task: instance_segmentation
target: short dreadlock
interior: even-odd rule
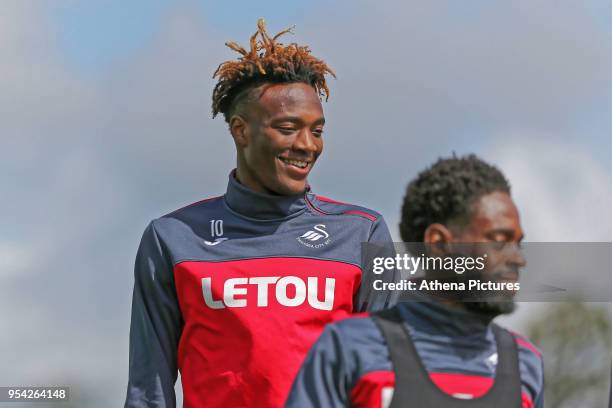
[[[212,108],[213,118],[221,112],[228,123],[237,104],[249,90],[263,83],[293,83],[300,82],[308,84],[315,88],[320,97],[325,96],[327,101],[330,92],[324,76],[329,73],[335,78],[334,72],[321,60],[311,55],[309,46],[300,46],[294,43],[285,46],[276,40],[284,34],[291,32],[292,28],[286,29],[271,37],[266,32],[264,19],[260,18],[258,22],[258,30],[250,37],[250,51],[246,50],[235,42],[227,42],[225,45],[242,55],[238,60],[222,62],[212,76],[219,79],[214,89],[212,99]]]
[[[408,186],[403,202],[400,226],[400,234],[403,242],[422,242],[426,228],[433,223],[440,223],[446,225],[450,223],[459,223],[465,225],[469,220],[474,202],[483,195],[495,192],[501,192],[510,193],[510,186],[508,181],[499,169],[486,163],[475,155],[471,155],[458,158],[454,155],[450,158],[440,159],[432,166],[419,174]]]

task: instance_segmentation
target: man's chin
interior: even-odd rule
[[[471,311],[493,318],[500,315],[509,314],[515,311],[516,307],[516,303],[513,299],[497,300],[490,300],[468,301],[464,302],[465,308]]]
[[[268,191],[274,194],[279,195],[296,195],[304,193],[307,184],[305,181],[285,180],[280,180],[276,185],[268,187]]]
[[[303,178],[297,179],[285,174],[280,174],[277,180],[277,190],[279,194],[288,195],[295,195],[303,193],[306,189],[307,185],[307,179]]]

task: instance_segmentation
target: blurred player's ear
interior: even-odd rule
[[[452,234],[447,227],[439,223],[435,223],[428,226],[425,231],[423,239],[425,243],[430,244],[442,244],[450,242],[452,239]]]
[[[249,132],[248,125],[245,119],[241,116],[236,114],[231,117],[229,125],[230,131],[233,138],[237,146],[246,147],[249,143]]]
[[[426,245],[426,249],[430,257],[431,256],[444,256],[448,252],[450,244],[453,238],[451,231],[445,226],[439,223],[435,223],[428,226],[424,233],[423,239]]]

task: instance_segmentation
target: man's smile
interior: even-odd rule
[[[310,171],[315,160],[310,159],[300,158],[293,158],[278,156],[277,158],[281,161],[287,170],[301,176],[306,176]]]

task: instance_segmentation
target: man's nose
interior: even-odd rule
[[[523,251],[519,243],[511,243],[508,245],[507,262],[515,266],[520,268],[526,266],[527,263],[523,253]]]
[[[305,128],[300,131],[297,136],[293,144],[293,149],[302,151],[310,153],[316,153],[320,149],[319,146],[320,143],[317,142],[317,138],[310,129]]]

